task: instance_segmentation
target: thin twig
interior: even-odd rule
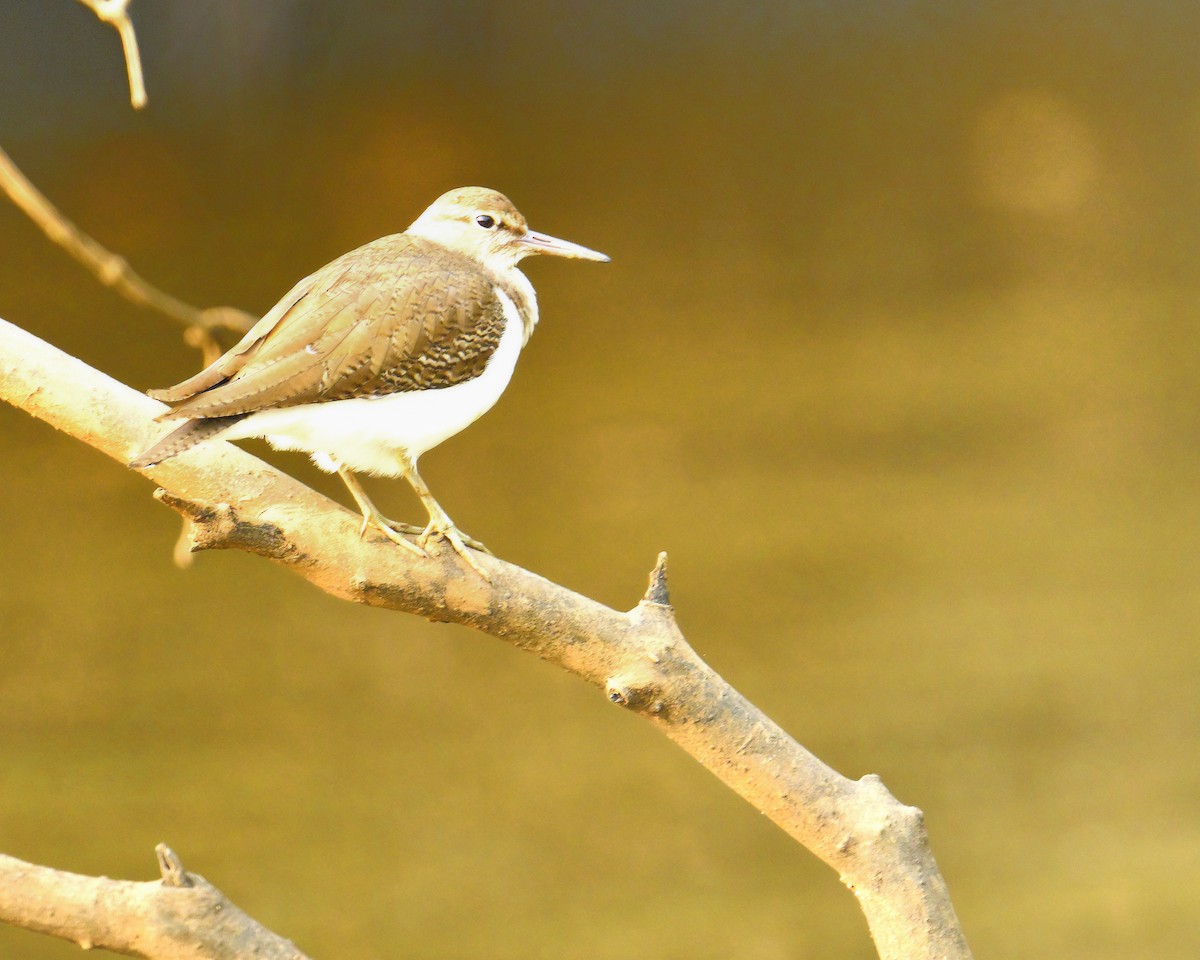
[[[113,289],[134,303],[157,310],[186,327],[189,332],[185,336],[190,345],[208,348],[203,333],[212,341],[211,349],[220,350],[210,331],[221,327],[244,333],[255,320],[249,314],[231,307],[201,309],[186,303],[155,287],[135,272],[124,258],[110,251],[71,222],[29,181],[4,150],[0,147],[0,187],[16,206],[29,216],[51,240],[65,250],[87,269],[103,284]]]
[[[252,326],[256,318],[234,307],[196,308],[155,287],[135,272],[124,258],[108,250],[65,217],[25,176],[7,154],[0,147],[0,186],[13,202],[37,224],[50,239],[68,252],[100,281],[135,303],[155,309],[185,326],[185,342],[201,350],[205,366],[220,356],[222,348],[212,331],[222,328],[241,334]],[[101,20],[114,26],[119,32],[125,56],[133,106],[140,109],[147,101],[139,50],[135,32],[127,11],[130,0],[79,0]]]
[[[141,109],[147,104],[147,98],[138,45],[133,25],[127,13],[127,8],[130,0],[78,0],[91,9],[101,21],[114,26],[118,31],[122,44],[129,82],[131,103],[134,109]]]

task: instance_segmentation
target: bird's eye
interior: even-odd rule
[[[496,221],[491,215],[482,214],[475,217],[475,221],[477,225],[484,229],[491,229],[496,225]]]

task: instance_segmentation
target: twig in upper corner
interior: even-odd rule
[[[147,99],[138,45],[133,25],[127,13],[127,8],[130,0],[78,0],[91,9],[101,21],[110,24],[118,31],[122,44],[129,82],[131,103],[134,109],[140,109],[146,105]]]
[[[153,308],[187,327],[186,342],[205,351],[205,363],[220,352],[210,331],[222,327],[244,334],[256,319],[236,308],[220,307],[203,310],[190,305],[155,287],[135,272],[124,258],[108,250],[66,218],[25,176],[1,147],[0,150],[0,187],[19,209],[31,218],[50,239],[65,250],[86,268],[103,284],[112,288],[134,303]]]

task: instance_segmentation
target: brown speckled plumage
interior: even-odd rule
[[[486,579],[488,575],[471,553],[483,546],[459,531],[418,474],[417,461],[422,454],[475,421],[498,400],[537,321],[536,294],[517,266],[523,258],[538,253],[596,261],[607,261],[605,254],[529,230],[524,218],[504,195],[485,187],[460,187],[442,195],[402,234],[382,238],[343,255],[298,283],[237,345],[198,374],[173,387],[150,393],[173,407],[158,419],[187,419],[129,463],[134,469],[148,469],[206,440],[266,438],[277,449],[307,451],[321,468],[341,475],[363,515],[360,537],[372,526],[406,550],[428,558],[424,545],[433,537],[445,538],[465,563]],[[430,516],[424,529],[388,520],[369,499],[356,478],[357,473],[406,477]]]
[[[504,327],[503,307],[494,287],[508,288],[502,279],[484,273],[477,262],[424,239],[402,234],[382,238],[343,255],[296,285],[229,353],[195,377],[150,395],[176,406],[167,416],[218,417],[252,413],[263,409],[450,386],[480,376],[497,346]],[[529,311],[520,290],[507,290],[523,316]]]

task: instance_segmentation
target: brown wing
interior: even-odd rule
[[[504,327],[504,312],[490,279],[473,261],[422,240],[398,235],[378,240],[341,257],[299,283],[235,347],[197,375],[172,388],[150,394],[177,406],[164,417],[204,418],[252,413],[267,408],[448,386],[474,378],[482,372],[496,348]]]

